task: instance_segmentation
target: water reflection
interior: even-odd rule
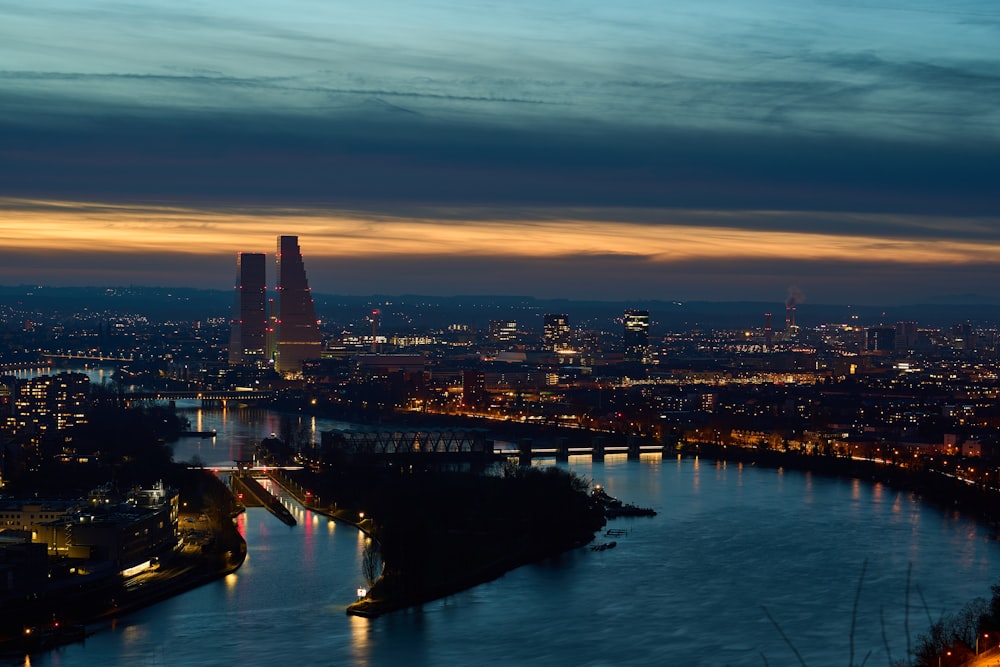
[[[646,456],[637,463],[618,454],[603,463],[575,458],[566,468],[594,478],[623,500],[658,509],[658,516],[617,520],[608,527],[627,529],[615,549],[599,553],[584,549],[510,572],[497,580],[420,608],[373,620],[349,617],[344,613],[363,577],[360,562],[365,536],[292,504],[301,525],[289,528],[262,509],[252,508],[236,520],[249,548],[248,561],[236,574],[130,616],[116,631],[99,632],[80,645],[32,658],[33,667],[67,664],[121,665],[144,664],[226,665],[245,664],[431,665],[661,665],[756,667],[764,663],[793,664],[788,647],[760,610],[767,605],[811,667],[841,666],[847,659],[847,637],[861,563],[869,562],[858,621],[857,650],[873,652],[868,664],[886,664],[880,614],[896,658],[903,652],[908,563],[930,609],[953,612],[971,598],[987,593],[1000,566],[1000,548],[988,532],[961,515],[921,505],[917,496],[852,481],[739,465],[723,466],[677,457],[672,463]],[[226,463],[229,454],[280,429],[281,418],[261,410],[191,410],[202,430],[218,429],[216,442],[203,441],[204,458]],[[337,423],[331,420],[309,419],[310,438]],[[198,450],[196,439],[177,443],[178,461]]]
[[[370,664],[370,640],[372,621],[365,618],[354,616],[350,616],[349,621],[351,645],[351,654],[354,665],[366,665]]]

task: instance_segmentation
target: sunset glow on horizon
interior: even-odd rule
[[[987,241],[929,240],[877,235],[801,232],[743,228],[731,223],[740,219],[795,218],[796,212],[727,211],[723,212],[667,210],[644,213],[660,219],[657,224],[612,218],[619,211],[595,210],[592,217],[557,218],[558,211],[527,210],[520,219],[490,218],[490,210],[468,210],[465,218],[453,210],[450,219],[388,216],[331,210],[295,210],[219,211],[171,206],[133,206],[70,202],[5,201],[0,201],[3,212],[0,229],[8,247],[30,252],[98,251],[105,254],[138,253],[216,255],[246,251],[272,253],[276,234],[293,232],[301,237],[311,257],[374,257],[455,253],[471,256],[506,256],[538,259],[601,254],[641,257],[653,262],[741,259],[843,260],[897,264],[959,264],[1000,260],[1000,239]],[[865,215],[859,217],[878,223],[889,216]],[[712,220],[715,224],[695,224],[699,220]],[[576,217],[587,212],[574,209]],[[1000,224],[994,219],[981,224]]]

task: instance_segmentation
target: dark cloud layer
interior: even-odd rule
[[[518,128],[436,120],[381,110],[365,118],[343,113],[326,120],[291,116],[199,114],[180,112],[173,116],[82,114],[52,122],[0,122],[0,195],[95,201],[197,201],[208,204],[313,205],[393,207],[400,204],[522,206],[541,205],[833,211],[994,216],[1000,214],[1000,146],[988,141],[977,143],[893,141],[829,136],[631,128],[597,123],[547,124]]]

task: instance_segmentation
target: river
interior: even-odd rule
[[[750,666],[799,664],[784,634],[810,667],[848,664],[855,593],[864,569],[854,640],[857,665],[870,650],[869,665],[888,665],[880,617],[893,659],[905,657],[907,615],[912,639],[943,611],[955,611],[997,582],[1000,548],[993,535],[970,518],[922,504],[914,496],[874,483],[693,459],[649,457],[628,462],[622,454],[601,463],[573,457],[567,468],[603,484],[611,495],[658,510],[657,517],[613,520],[608,527],[628,531],[620,537],[599,536],[598,542],[617,541],[617,547],[596,553],[585,547],[550,561],[519,568],[497,580],[422,607],[371,620],[348,617],[344,612],[362,579],[359,560],[363,540],[357,531],[296,507],[299,525],[289,528],[262,509],[249,509],[238,521],[249,546],[248,560],[235,574],[98,628],[86,641],[18,662],[32,667],[82,665],[377,665],[659,665]],[[215,440],[184,439],[176,445],[175,460],[189,460],[196,455],[208,465],[244,458],[253,443],[281,429],[281,417],[265,410],[188,410],[193,429],[219,431]],[[313,436],[335,422],[304,419]],[[909,613],[905,609],[908,567],[913,569]]]

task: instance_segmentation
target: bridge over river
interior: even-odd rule
[[[153,390],[126,392],[123,397],[128,405],[141,402],[171,402],[181,400],[193,400],[200,401],[203,407],[221,406],[226,407],[231,401],[239,404],[247,404],[270,400],[276,392],[259,390]]]

